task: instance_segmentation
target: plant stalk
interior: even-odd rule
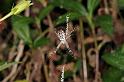
[[[1,17],[0,22],[4,20],[13,15],[13,13],[11,12],[9,13],[2,18]]]
[[[80,25],[80,29],[81,43],[81,54],[82,58],[83,70],[84,78],[84,82],[88,82],[88,80],[87,76],[88,76],[87,72],[87,68],[86,55],[85,49],[84,38],[84,32],[83,21],[81,17],[79,21]]]
[[[94,62],[96,62],[95,75],[95,82],[98,82],[99,76],[99,51],[97,41],[97,37],[95,31],[95,26],[92,20],[92,17],[87,16],[87,19],[91,28],[94,40],[94,45],[96,52],[96,61]]]

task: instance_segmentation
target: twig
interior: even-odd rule
[[[95,73],[96,71],[95,76],[95,82],[98,82],[99,74],[99,52],[98,48],[97,37],[95,32],[95,28],[94,30],[95,27],[91,27],[92,29],[92,33],[94,38],[94,42],[96,53],[96,64]]]
[[[26,76],[26,80],[30,81],[31,71],[31,66],[32,62],[31,61],[27,63],[26,66],[26,72],[27,70]]]
[[[8,61],[11,62],[16,55],[18,53],[14,52],[16,51],[16,46],[14,45],[11,49],[9,54]]]
[[[117,0],[111,0],[111,5],[113,12],[112,13],[114,20],[117,20],[117,18],[118,14],[117,16],[119,9],[118,8],[118,4]]]
[[[107,14],[109,14],[109,9],[108,5],[107,0],[104,0],[105,12]]]
[[[47,67],[45,60],[44,54],[45,55],[44,53],[43,55],[44,49],[39,48],[42,58],[43,64],[43,69],[45,74],[46,82],[51,82],[49,78]]]
[[[16,57],[15,62],[19,62],[21,58],[23,55],[24,45],[23,40],[20,40],[18,48],[18,53]],[[13,78],[13,75],[17,72],[18,64],[15,64],[13,67],[11,73],[1,82],[7,82],[12,76]],[[29,14],[29,7],[25,12],[25,16],[29,16],[30,12]]]
[[[22,40],[21,39],[18,47],[18,53],[15,59],[15,62],[19,62],[21,58],[23,55],[24,45]],[[12,68],[11,73],[1,82],[6,82],[12,77],[14,77],[12,76],[16,73],[18,65],[19,64],[15,64]]]
[[[10,82],[14,82],[13,81],[16,77],[18,74],[20,70],[21,72],[23,65],[24,67],[24,64],[28,58],[27,54],[23,59],[22,62],[22,63],[18,68],[14,76],[10,79],[12,81]]]
[[[54,31],[54,26],[50,15],[47,16],[47,17],[50,29],[51,33],[55,32]]]

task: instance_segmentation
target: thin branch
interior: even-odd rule
[[[43,69],[45,74],[46,82],[51,82],[49,78],[48,70],[47,69],[47,65],[46,64],[44,54],[45,56],[44,51],[47,51],[44,49],[38,48],[40,51],[42,58],[43,65]]]
[[[22,68],[24,65],[24,64],[28,58],[27,54],[23,59],[21,63],[22,63],[18,68],[14,76],[10,79],[12,81],[10,82],[14,82],[13,81],[22,69]]]
[[[21,39],[18,47],[18,53],[15,59],[15,62],[19,62],[21,58],[23,55],[24,45],[22,40]],[[15,64],[12,68],[11,73],[1,82],[6,82],[12,77],[14,77],[12,76],[16,73],[18,65],[19,64]]]

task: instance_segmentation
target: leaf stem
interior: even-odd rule
[[[94,45],[96,52],[96,62],[95,75],[95,82],[98,82],[99,76],[99,53],[97,41],[97,37],[95,31],[95,26],[92,20],[92,17],[87,16],[87,18],[89,25],[90,25],[93,36],[94,40]]]
[[[80,29],[81,43],[81,53],[83,66],[83,70],[84,78],[84,82],[88,82],[87,76],[88,76],[87,72],[87,68],[86,55],[85,49],[84,38],[84,32],[83,21],[81,17],[79,21],[80,25]]]
[[[1,17],[0,22],[4,20],[13,15],[13,13],[11,12],[9,13],[2,18]]]

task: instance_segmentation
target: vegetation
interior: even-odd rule
[[[32,0],[32,2],[28,0],[1,0],[0,3],[0,63],[0,81],[5,82],[59,82],[63,80],[66,82],[124,82],[124,18],[124,0]]]

